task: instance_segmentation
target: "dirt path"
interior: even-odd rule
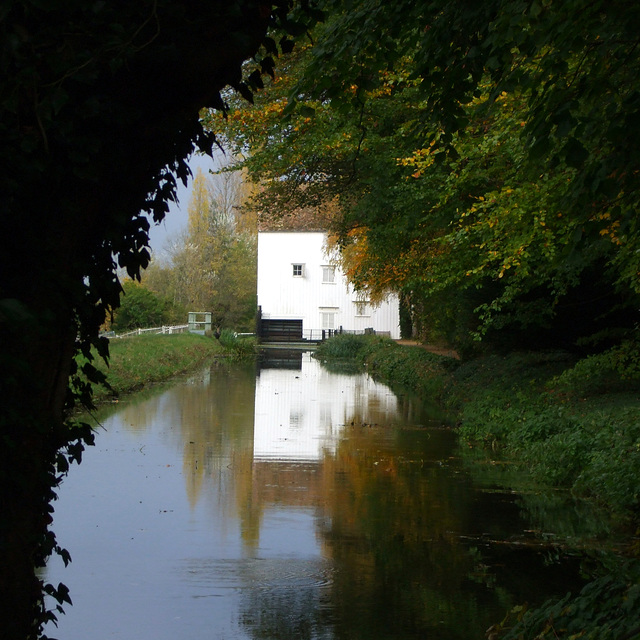
[[[397,343],[404,346],[417,346],[437,355],[452,357],[459,360],[459,354],[452,348],[422,343],[412,340],[401,339],[396,341]]]

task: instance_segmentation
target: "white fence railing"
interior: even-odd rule
[[[144,334],[170,334],[187,332],[189,328],[188,323],[183,325],[165,326],[141,329],[137,329],[121,334],[116,334],[113,332],[108,332],[103,335],[109,338],[120,338],[136,336]]]
[[[301,337],[299,332],[292,331],[262,337],[263,342],[314,342],[321,342],[327,339],[341,334],[362,335],[370,334],[387,337],[391,337],[391,331],[381,331],[372,329],[350,330],[340,328],[336,329],[308,329],[303,331]]]

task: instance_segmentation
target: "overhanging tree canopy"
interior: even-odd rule
[[[512,326],[532,337],[531,326],[570,341],[615,326],[629,330],[638,319],[640,233],[638,227],[640,68],[637,7],[621,2],[509,2],[497,0],[483,3],[340,1],[327,0],[320,4],[332,18],[314,32],[315,45],[297,59],[256,107],[240,106],[225,126],[237,150],[250,149],[245,165],[266,185],[261,204],[268,212],[338,194],[344,215],[335,227],[343,244],[359,248],[343,253],[354,282],[369,287],[391,286],[410,293],[416,308],[430,306],[438,313],[425,315],[432,324],[448,315],[458,326],[444,330],[454,339]]]

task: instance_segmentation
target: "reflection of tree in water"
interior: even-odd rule
[[[174,435],[183,450],[183,468],[190,504],[194,508],[204,487],[213,479],[219,506],[229,518],[238,512],[238,506],[234,501],[242,499],[246,492],[239,485],[244,481],[250,484],[253,446],[253,436],[255,381],[255,369],[252,363],[228,365],[216,362],[206,373],[206,384],[183,384],[173,389],[174,399],[167,404],[163,419],[176,426]]]
[[[467,477],[448,456],[453,450],[453,439],[447,431],[394,430],[392,434],[382,428],[354,426],[348,438],[342,440],[336,454],[324,459],[324,494],[327,498],[322,531],[326,556],[335,562],[335,581],[331,591],[332,607],[341,623],[336,628],[336,638],[399,639],[413,638],[464,639],[482,637],[482,631],[501,618],[509,607],[517,602],[512,596],[520,582],[527,592],[527,580],[521,580],[525,565],[532,570],[530,585],[540,579],[542,588],[535,596],[544,597],[544,578],[552,575],[543,568],[541,555],[529,550],[516,554],[508,547],[493,548],[480,540],[484,532],[493,532],[498,536],[521,517],[513,497],[470,491]],[[500,565],[504,563],[514,569],[507,574]],[[468,541],[478,536],[479,543]]]
[[[354,388],[365,406],[344,417],[344,430],[334,453],[326,452],[319,464],[306,466],[254,462],[251,498],[254,512],[261,512],[266,504],[306,505],[318,508],[323,555],[333,566],[331,586],[303,586],[295,582],[270,584],[268,588],[248,588],[240,619],[254,638],[406,639],[419,637],[458,640],[476,638],[512,606],[533,594],[544,599],[555,581],[553,569],[543,569],[542,554],[534,550],[488,545],[482,536],[503,540],[507,532],[526,529],[515,495],[470,490],[470,481],[459,459],[455,459],[455,435],[447,429],[409,429],[390,423],[388,409],[377,395],[373,399],[365,386]],[[402,401],[397,415],[402,415]]]
[[[439,466],[452,450],[454,440],[449,432],[401,431],[384,427],[363,426],[359,415],[354,415],[349,429],[334,455],[327,454],[314,474],[306,468],[306,491],[287,494],[288,482],[279,482],[274,474],[277,466],[267,462],[263,466],[271,471],[267,485],[255,489],[264,503],[291,504],[293,499],[317,509],[325,568],[319,565],[322,561],[292,558],[259,560],[244,570],[241,623],[254,639],[406,639],[410,638],[471,639],[501,616],[511,603],[505,592],[486,586],[482,555],[460,542],[456,532],[472,530],[473,507],[464,476],[458,484]],[[294,473],[282,467],[279,473]],[[300,477],[292,486],[302,486]]]
[[[397,407],[383,395],[373,393],[365,379],[352,386],[357,409],[337,408],[324,396],[315,405],[322,424],[338,424],[340,436],[319,461],[253,459],[255,372],[251,367],[212,370],[209,385],[182,388],[174,420],[184,453],[184,469],[192,505],[206,484],[215,487],[208,495],[218,499],[216,510],[240,521],[245,561],[240,563],[240,624],[252,638],[359,640],[427,638],[458,640],[482,637],[482,631],[501,618],[507,609],[533,594],[546,598],[550,573],[541,571],[541,554],[531,550],[515,554],[510,546],[490,546],[482,536],[503,540],[506,533],[525,529],[515,496],[473,490],[460,460],[454,458],[455,436],[446,429],[402,428],[404,401]],[[322,557],[257,558],[264,512],[269,505],[316,509]],[[286,411],[287,427],[300,424],[302,413],[291,414],[293,404]],[[415,420],[418,405],[412,405],[409,411]]]
[[[121,422],[128,431],[135,433],[141,433],[147,430],[154,422],[157,418],[160,400],[159,397],[149,398],[143,395],[140,397],[135,397],[128,399],[124,406],[118,406],[118,411]]]

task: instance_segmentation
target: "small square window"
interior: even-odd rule
[[[293,272],[293,276],[296,277],[302,277],[303,275],[303,264],[292,264]]]
[[[322,283],[335,283],[335,266],[322,266]]]

